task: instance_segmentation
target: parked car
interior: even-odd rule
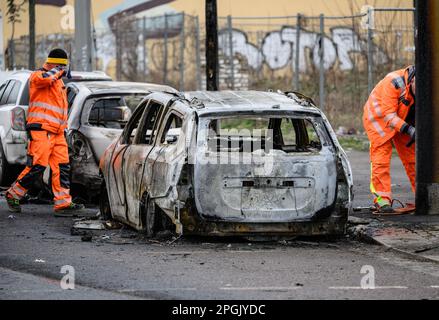
[[[74,195],[80,195],[83,199],[88,195],[98,195],[101,184],[101,178],[99,174],[99,161],[106,148],[120,135],[135,108],[147,95],[153,92],[163,92],[176,93],[177,91],[171,87],[145,83],[125,82],[80,82],[67,84],[67,91],[69,106],[68,130],[67,139],[69,147],[71,170],[72,191]]]
[[[109,146],[102,157],[100,167],[103,179],[100,208],[104,217],[116,219],[152,236],[164,228],[171,228],[178,233],[218,236],[286,236],[343,234],[352,205],[353,191],[352,172],[347,158],[324,114],[315,106],[312,100],[298,94],[249,91],[226,92],[190,92],[181,97],[165,93],[152,93],[137,108],[118,139]]]
[[[19,171],[17,170],[12,170],[11,166],[17,165],[21,166],[25,165],[26,159],[27,135],[25,129],[26,117],[29,101],[29,78],[32,72],[28,70],[23,70],[14,72],[7,72],[2,84],[0,84],[0,185],[6,184],[12,181]],[[63,78],[66,83],[72,82],[91,81],[111,81],[110,77],[104,73],[98,72],[72,72],[72,79]]]

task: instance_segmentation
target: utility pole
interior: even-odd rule
[[[439,49],[439,1],[435,0],[424,0],[422,1],[416,1],[417,26],[416,57],[416,120],[417,135],[416,152],[417,156],[416,165],[416,184],[417,188],[416,193],[416,210],[418,215],[432,215],[439,214],[439,56],[437,53]]]
[[[5,70],[6,66],[5,58],[4,54],[3,39],[4,34],[3,33],[3,15],[1,9],[0,11],[0,71],[1,71]]]
[[[35,12],[36,0],[29,0],[29,57],[28,66],[30,70],[34,70],[35,68]]]
[[[82,71],[92,71],[93,67],[93,44],[92,39],[91,16],[91,0],[75,0],[75,49],[74,66],[75,70]]]
[[[217,0],[206,0],[205,6],[206,14],[206,23],[205,21],[206,29],[206,82],[208,91],[218,91],[219,84],[218,81],[219,64],[218,63],[218,28],[217,5]]]

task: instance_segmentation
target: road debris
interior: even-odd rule
[[[73,226],[73,229],[78,229],[97,230],[104,230],[106,229],[103,221],[93,220],[78,220],[80,221],[76,221]]]
[[[86,242],[91,242],[93,238],[93,235],[91,234],[85,234],[87,235],[83,235],[81,238],[81,241]]]
[[[10,220],[14,220],[17,218],[13,215],[9,215],[8,218]]]
[[[35,259],[34,262],[37,263],[45,263],[46,261],[42,259]]]
[[[366,225],[370,223],[371,223],[372,220],[370,219],[366,219],[353,216],[350,216],[348,220],[348,223],[352,225]]]
[[[111,230],[121,229],[123,226],[124,225],[116,221],[110,220],[104,222],[104,225],[106,229]]]

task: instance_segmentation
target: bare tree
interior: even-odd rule
[[[129,81],[141,81],[143,76],[139,71],[139,49],[140,42],[137,21],[134,17],[125,16],[127,17],[121,17],[117,23],[116,38],[117,49],[119,53],[117,62],[120,69],[120,75],[121,79]]]
[[[6,15],[9,23],[12,27],[11,36],[8,47],[8,68],[13,68],[15,63],[14,60],[14,42],[13,42],[15,34],[15,24],[21,22],[20,16],[22,11],[23,11],[23,7],[26,2],[26,0],[19,2],[15,0],[7,0],[7,8]]]

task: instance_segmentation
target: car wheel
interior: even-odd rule
[[[146,194],[142,197],[141,208],[141,216],[143,228],[144,232],[147,237],[154,237],[159,230],[160,220],[160,216],[157,212],[156,203],[150,199],[148,194]]]
[[[4,152],[1,140],[0,141],[0,185],[2,186],[6,185],[9,181],[10,177],[8,173],[10,168],[5,155]]]
[[[100,209],[101,217],[105,220],[111,220],[112,216],[110,204],[107,190],[105,181],[106,180],[102,179],[100,191],[99,205]]]

